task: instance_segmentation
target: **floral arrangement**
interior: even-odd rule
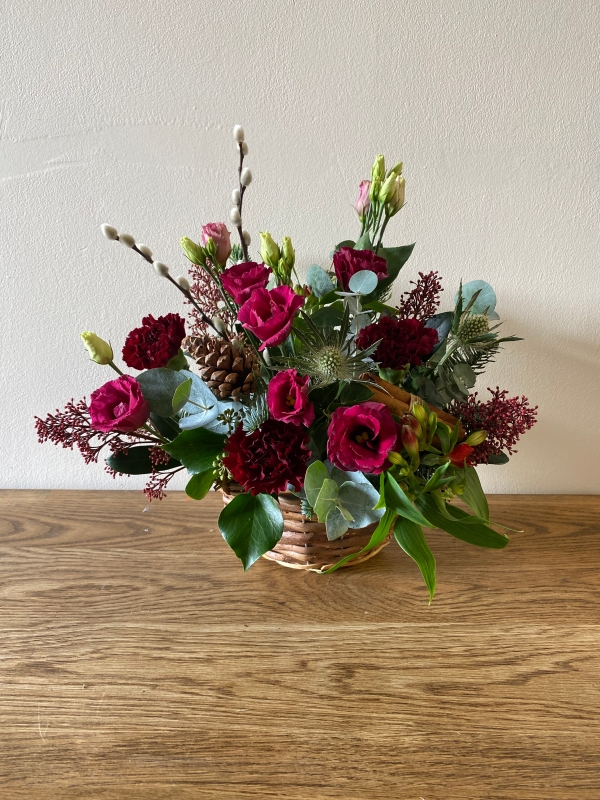
[[[182,294],[190,312],[188,321],[175,312],[156,318],[148,314],[126,337],[121,360],[134,374],[125,374],[115,362],[112,346],[90,331],[80,334],[94,363],[110,366],[118,375],[84,398],[36,422],[39,440],[79,449],[87,464],[106,454],[106,468],[113,474],[147,474],[146,496],[161,499],[173,475],[188,470],[187,495],[200,501],[212,487],[238,493],[220,514],[219,529],[246,569],[278,543],[284,527],[278,495],[291,492],[300,498],[303,517],[324,523],[329,541],[371,524],[376,527],[363,553],[380,545],[392,532],[399,545],[418,564],[432,598],[435,587],[435,561],[422,530],[438,528],[464,541],[484,547],[503,548],[509,539],[492,522],[476,470],[478,464],[506,464],[521,434],[533,426],[537,414],[525,397],[508,398],[506,390],[491,389],[487,401],[471,391],[478,376],[513,336],[501,336],[494,290],[480,279],[459,286],[449,310],[439,311],[442,282],[437,272],[422,273],[393,305],[390,291],[415,245],[388,247],[382,242],[389,223],[406,203],[402,162],[387,170],[382,154],[375,159],[370,180],[361,181],[355,208],[360,225],[358,238],[337,244],[326,268],[313,264],[302,281],[298,276],[292,239],[284,237],[279,245],[268,232],[260,233],[260,257],[250,258],[251,237],[242,224],[243,204],[253,176],[245,164],[248,149],[241,126],[233,129],[239,159],[237,188],[233,191],[230,221],[240,237],[235,246],[224,223],[204,224],[200,242],[184,237],[180,243],[190,264],[188,277],[172,277],[170,269],[130,235],[103,224],[103,235],[131,249]],[[352,554],[330,568],[336,569],[359,554]]]

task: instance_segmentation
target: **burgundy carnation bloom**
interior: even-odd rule
[[[122,353],[123,360],[131,368],[140,370],[163,367],[178,353],[185,335],[185,321],[180,315],[171,313],[156,319],[150,315],[142,319],[142,327],[132,330],[127,336]]]
[[[378,475],[387,467],[387,455],[396,445],[398,429],[388,408],[382,403],[369,401],[350,407],[340,407],[333,412],[328,431],[327,453],[329,459],[335,466],[348,471],[361,471]]]
[[[221,278],[222,284],[224,288],[237,304],[241,306],[248,300],[256,289],[265,289],[269,281],[272,271],[263,264],[253,262],[237,263],[230,267],[222,273]]]
[[[333,262],[335,272],[339,286],[344,291],[349,291],[349,282],[352,276],[356,273],[363,270],[368,270],[374,272],[379,280],[386,278],[388,276],[387,267],[387,263],[383,257],[377,256],[372,250],[356,250],[349,247],[341,247],[338,251],[334,253]]]
[[[238,311],[238,319],[244,327],[254,334],[262,343],[259,349],[280,344],[287,338],[291,330],[295,314],[304,303],[304,298],[296,294],[290,287],[283,285],[268,291],[264,289],[257,289]]]
[[[271,418],[298,425],[310,426],[316,417],[314,407],[308,396],[310,376],[300,376],[294,368],[277,373],[271,380],[267,390],[267,402]]]
[[[356,341],[358,349],[365,349],[378,341],[382,340],[372,357],[385,369],[391,369],[400,370],[405,368],[408,363],[412,366],[419,366],[424,358],[430,355],[438,340],[437,330],[430,328],[426,328],[423,323],[416,319],[398,319],[390,317],[383,317],[377,322],[367,326],[360,331]]]
[[[269,419],[251,434],[246,434],[241,424],[228,440],[225,446],[227,455],[223,458],[223,463],[235,480],[245,491],[255,495],[262,493],[273,494],[284,492],[290,483],[296,492],[302,488],[308,461],[311,455],[308,445],[309,437],[306,429],[277,420]]]
[[[132,376],[123,375],[105,384],[91,394],[89,409],[91,424],[94,429],[105,432],[117,431],[122,432],[132,432],[137,430],[149,419],[150,409],[148,402],[144,399],[140,385]]]

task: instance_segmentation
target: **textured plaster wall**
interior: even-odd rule
[[[88,361],[77,334],[90,328],[117,345],[144,314],[179,310],[179,299],[136,255],[101,238],[98,225],[105,221],[134,234],[179,274],[186,265],[177,244],[181,235],[199,236],[201,222],[226,219],[234,174],[233,123],[245,125],[254,180],[245,203],[247,228],[292,235],[302,270],[314,262],[325,265],[332,244],[357,232],[351,202],[377,151],[405,162],[408,205],[389,227],[389,242],[418,242],[398,291],[421,270],[439,269],[445,280],[448,308],[459,279],[485,278],[496,288],[505,332],[523,335],[525,342],[509,346],[481,383],[527,395],[540,406],[538,426],[525,437],[512,463],[483,470],[484,485],[492,492],[597,492],[600,487],[600,413],[599,62],[600,6],[596,0],[294,0],[188,0],[7,0],[1,4],[0,143],[0,350],[2,385],[0,456],[0,485],[7,487],[98,488],[142,485],[136,480],[113,482],[99,466],[85,468],[77,454],[36,443],[31,418],[89,392],[111,375]]]

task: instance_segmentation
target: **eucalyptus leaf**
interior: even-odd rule
[[[170,359],[166,365],[166,368],[176,371],[188,369],[189,365],[187,360],[184,354],[182,349],[180,348],[176,356]]]
[[[338,496],[338,486],[332,479],[326,478],[323,482],[316,501],[313,507],[320,523],[325,522],[330,510],[337,504]]]
[[[384,515],[384,509],[374,509],[379,499],[379,494],[368,481],[357,483],[353,481],[346,481],[339,488],[339,499],[342,505],[352,516],[349,527],[356,529],[362,528],[379,520]]]
[[[346,533],[349,527],[349,523],[345,518],[343,514],[339,508],[334,506],[331,509],[328,514],[325,522],[326,526],[326,533],[328,540],[334,540],[339,538]]]
[[[149,369],[139,374],[136,379],[140,385],[144,399],[148,402],[151,412],[163,417],[168,417],[173,414],[172,399],[179,385],[189,379],[191,374],[187,370],[175,371],[165,368]]]
[[[317,297],[321,298],[334,289],[334,286],[332,281],[328,274],[319,266],[314,264],[309,267],[306,280],[307,285],[310,286],[313,292]]]
[[[309,504],[314,509],[318,497],[324,481],[330,477],[327,469],[323,462],[319,461],[314,461],[306,470],[304,482],[304,490]]]
[[[378,280],[377,276],[372,270],[361,270],[352,275],[348,284],[350,291],[358,294],[367,295],[374,291],[377,286]]]
[[[475,385],[477,376],[472,367],[465,363],[460,362],[455,364],[452,371],[454,379],[461,382],[468,390]]]
[[[217,417],[227,410],[240,411],[242,407],[239,402],[229,401],[218,401],[207,385],[198,375],[189,372],[185,374],[193,380],[188,401],[181,410],[182,414],[178,424],[182,430],[191,430],[202,427],[221,434],[228,434],[229,430],[227,425],[217,420]]]
[[[436,585],[436,564],[435,559],[426,541],[420,526],[405,518],[399,516],[395,523],[394,532],[396,540],[400,546],[415,562],[420,570],[430,594],[430,603],[433,598]]]
[[[174,413],[178,413],[185,406],[189,399],[192,385],[192,378],[189,379],[178,385],[177,389],[176,389],[172,399],[172,408]]]
[[[245,571],[261,556],[275,546],[283,534],[283,515],[278,505],[273,498],[265,494],[254,495],[242,493],[236,496],[221,512],[217,523],[224,539],[241,561]]]
[[[434,352],[441,346],[447,337],[452,327],[453,313],[451,312],[442,312],[435,315],[425,322],[425,327],[437,330],[438,341],[434,349]]]
[[[496,302],[497,302],[495,293],[491,285],[484,281],[480,280],[473,280],[462,286],[463,308],[466,308],[471,299],[476,292],[480,293],[470,309],[470,314],[482,314],[486,312],[491,313],[495,311]],[[455,298],[456,303],[458,299],[458,293]]]

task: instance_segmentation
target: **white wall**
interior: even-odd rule
[[[483,469],[485,487],[492,492],[597,492],[600,487],[600,417],[599,64],[600,6],[596,0],[256,0],[4,0],[1,13],[0,138],[0,272],[2,281],[0,319],[2,378],[0,485],[5,487],[134,488],[135,480],[115,482],[100,467],[85,467],[78,455],[36,442],[31,418],[88,393],[111,375],[88,361],[77,334],[90,328],[118,345],[144,314],[180,310],[179,301],[136,255],[101,238],[98,225],[105,221],[134,234],[179,273],[185,266],[178,244],[180,235],[198,236],[202,222],[225,220],[234,176],[233,123],[245,125],[255,181],[247,194],[246,223],[252,233],[268,228],[277,237],[292,235],[302,269],[315,261],[325,265],[332,244],[357,232],[351,204],[376,152],[405,162],[408,204],[388,230],[396,243],[418,242],[398,289],[400,293],[419,270],[439,269],[445,280],[447,308],[459,279],[485,278],[496,288],[505,331],[526,337],[510,347],[481,383],[528,395],[539,407],[539,423],[525,438],[510,465]]]

